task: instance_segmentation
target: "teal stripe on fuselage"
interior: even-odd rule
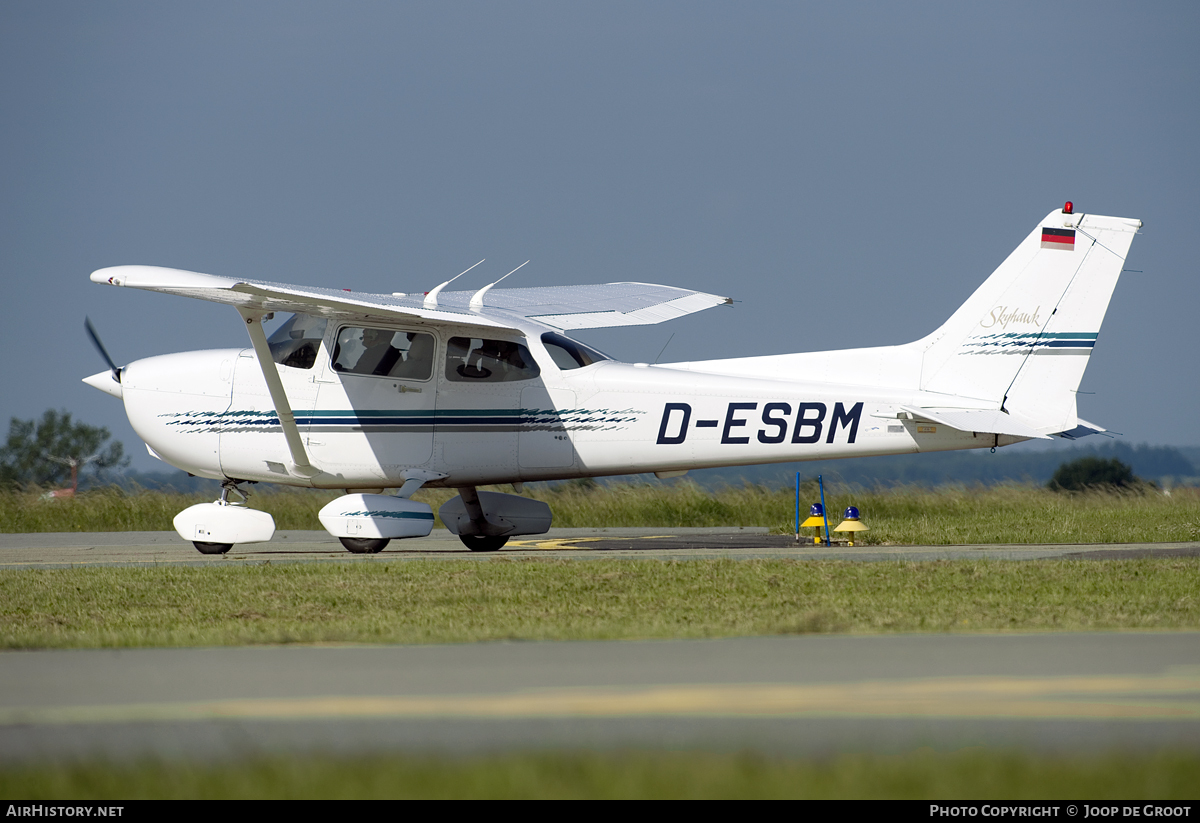
[[[308,431],[428,432],[436,430],[472,432],[487,431],[528,431],[577,429],[586,430],[635,422],[644,412],[635,410],[557,409],[440,409],[436,410],[340,409],[301,410],[293,412],[298,425]],[[210,412],[167,415],[172,418],[167,424],[193,431],[260,431],[277,429],[281,423],[274,411],[233,410],[224,412]]]

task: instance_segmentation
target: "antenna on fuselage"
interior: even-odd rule
[[[444,282],[426,294],[424,302],[424,308],[429,309],[434,309],[438,307],[437,298],[443,288],[452,282],[482,263],[484,260],[482,259],[475,264],[454,277]]]
[[[502,277],[479,290],[470,300],[469,308],[474,311],[480,311],[483,307],[483,299],[487,292],[494,286],[513,273],[531,261],[528,260],[523,263]]]

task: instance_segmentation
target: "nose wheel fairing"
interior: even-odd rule
[[[221,498],[213,503],[194,505],[177,514],[173,521],[176,531],[183,539],[192,541],[201,554],[223,554],[229,551],[235,543],[269,542],[275,533],[275,522],[269,513],[247,508],[245,502],[248,496],[231,481],[227,481],[223,486]],[[241,498],[239,502],[230,502],[228,498],[231,491]]]

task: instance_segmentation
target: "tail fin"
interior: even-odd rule
[[[1057,210],[1048,215],[944,325],[928,337],[909,345],[922,351],[920,386],[922,390],[989,401],[1044,433],[1067,431],[1077,426],[1075,396],[1134,235],[1141,226],[1139,220],[1078,214]]]

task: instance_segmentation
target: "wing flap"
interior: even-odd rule
[[[513,289],[493,289],[487,294],[483,311],[493,309],[512,314],[561,330],[566,330],[656,324],[719,305],[733,303],[730,298],[674,287],[632,282],[590,285],[543,287]],[[474,293],[461,291],[441,295],[440,302],[445,305],[466,306]]]
[[[965,432],[1007,435],[1036,439],[1051,439],[1046,435],[1041,433],[1026,424],[999,410],[935,408],[927,408],[911,406],[901,406],[902,410],[919,417]]]

